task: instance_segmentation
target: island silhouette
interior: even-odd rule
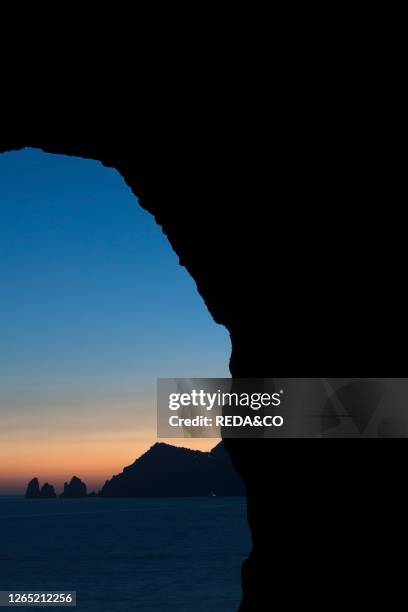
[[[58,497],[63,498],[106,497],[104,498],[122,497],[223,496],[245,496],[244,484],[234,469],[222,441],[209,452],[204,452],[157,442],[130,465],[125,467],[121,473],[107,480],[98,493],[87,493],[87,486],[79,477],[73,476],[69,483],[65,482],[63,491]],[[53,486],[47,483],[40,488],[38,478],[34,478],[28,483],[25,498],[40,499],[57,497]]]
[[[25,496],[27,498],[55,498],[56,494],[53,486],[46,482],[40,489],[39,482],[38,478],[33,478],[28,484]]]

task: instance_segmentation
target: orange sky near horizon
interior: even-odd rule
[[[64,482],[76,475],[86,482],[89,492],[99,490],[106,480],[119,473],[157,442],[162,442],[208,452],[220,441],[216,438],[202,439],[181,438],[173,439],[152,439],[151,431],[137,436],[132,432],[125,432],[118,438],[117,432],[112,436],[107,435],[99,438],[84,435],[62,441],[63,435],[56,438],[44,437],[34,440],[30,437],[29,446],[25,436],[2,441],[0,449],[0,491],[6,494],[23,494],[30,478],[38,477],[41,484],[48,482],[55,486],[57,494],[62,492]]]

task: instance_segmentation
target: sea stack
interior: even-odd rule
[[[43,498],[56,498],[56,494],[53,485],[48,484],[50,483],[45,483],[42,487],[40,493],[40,497]]]
[[[32,499],[36,498],[40,498],[40,491],[39,482],[38,478],[33,478],[28,484],[27,489],[25,494],[25,498],[30,498]]]
[[[56,494],[53,485],[46,482],[40,489],[39,481],[38,478],[33,478],[28,484],[27,489],[25,494],[25,498],[32,499],[41,499],[56,498]]]
[[[69,483],[65,482],[64,485],[64,490],[60,497],[61,498],[81,498],[87,496],[87,488],[85,483],[81,481],[82,480],[74,475]]]

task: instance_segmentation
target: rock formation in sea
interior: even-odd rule
[[[55,487],[47,482],[40,488],[40,486],[38,478],[34,478],[28,483],[26,491],[25,497],[31,499],[35,499],[56,498]]]
[[[41,498],[56,498],[56,494],[55,491],[54,486],[46,482],[41,488],[40,495]]]
[[[25,498],[40,498],[40,491],[39,482],[38,478],[33,478],[28,484],[26,489]]]
[[[218,444],[211,452],[202,452],[161,443],[156,443],[130,466],[125,467],[122,473],[113,477],[105,483],[99,494],[103,497],[146,497],[177,496],[244,495],[244,485],[234,469],[222,443]]]
[[[65,482],[64,485],[64,490],[60,497],[61,498],[81,498],[87,496],[87,489],[86,484],[79,478],[74,475],[69,483]]]

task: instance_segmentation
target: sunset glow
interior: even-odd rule
[[[51,482],[59,493],[65,481],[76,475],[85,480],[89,491],[98,490],[106,480],[130,464],[156,442],[156,381],[158,377],[227,377],[230,343],[226,329],[214,323],[193,282],[152,217],[139,206],[136,199],[117,172],[93,161],[45,154],[41,151],[27,150],[0,155],[0,240],[5,254],[0,265],[0,280],[5,297],[0,304],[1,337],[0,348],[0,494],[23,493],[28,481],[34,477]],[[172,444],[208,451],[218,443],[217,439],[179,439],[167,441]]]

